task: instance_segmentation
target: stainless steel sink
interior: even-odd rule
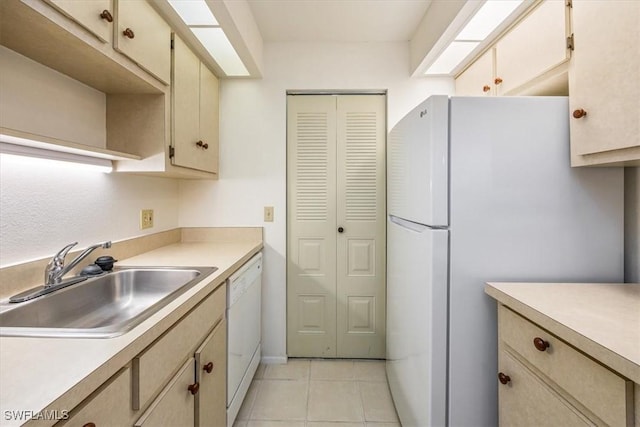
[[[35,299],[21,303],[3,303],[0,308],[0,336],[76,337],[93,338],[107,338],[121,335],[130,330],[181,294],[185,292],[218,268],[211,267],[146,268],[145,267],[119,269],[101,276],[95,277]]]

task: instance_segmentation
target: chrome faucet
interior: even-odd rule
[[[102,243],[96,244],[88,247],[66,266],[65,263],[65,258],[67,254],[78,242],[74,242],[69,244],[63,248],[50,260],[45,269],[44,286],[46,289],[59,284],[62,282],[62,277],[77,265],[93,251],[99,248],[104,248],[106,249],[111,247],[111,241],[107,241]]]

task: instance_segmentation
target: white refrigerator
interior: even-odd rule
[[[406,115],[389,133],[387,155],[388,216],[387,335],[387,374],[396,409],[403,427],[444,426],[497,426],[497,330],[495,302],[482,292],[486,281],[514,281],[623,282],[623,168],[571,168],[569,157],[569,110],[567,97],[505,97],[497,98],[432,96]]]

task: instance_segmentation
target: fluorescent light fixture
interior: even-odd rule
[[[219,25],[212,12],[204,0],[169,0],[169,3],[182,19],[188,26],[195,26],[204,25],[215,26]]]
[[[202,44],[213,57],[220,67],[224,70],[225,74],[232,76],[248,76],[249,73],[242,61],[221,28],[217,27],[192,27],[191,29],[194,34]]]
[[[506,19],[522,2],[522,0],[490,0],[485,2],[481,8],[476,13],[455,38],[456,41],[463,40],[469,40],[482,41]]]
[[[470,53],[479,45],[479,42],[466,42],[453,41],[440,55],[427,70],[424,74],[439,75],[451,73],[456,66]]]
[[[249,76],[250,74],[229,40],[222,29],[205,0],[168,0],[169,3],[187,26],[204,47],[227,76]]]
[[[64,162],[68,165],[72,164],[74,168],[88,169],[101,172],[108,173],[112,171],[112,163],[110,160],[85,156],[69,153],[55,151],[32,147],[16,145],[4,142],[0,142],[0,152],[1,156],[18,157],[36,159],[39,164],[43,162]]]
[[[446,75],[450,74],[483,42],[523,3],[523,0],[486,0],[467,22],[457,35],[428,68],[425,72],[425,75]]]

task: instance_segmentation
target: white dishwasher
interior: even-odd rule
[[[227,306],[228,331],[227,338],[228,357],[227,362],[227,426],[232,427],[260,361],[261,355],[261,294],[262,254],[258,253],[246,263],[228,279]]]

